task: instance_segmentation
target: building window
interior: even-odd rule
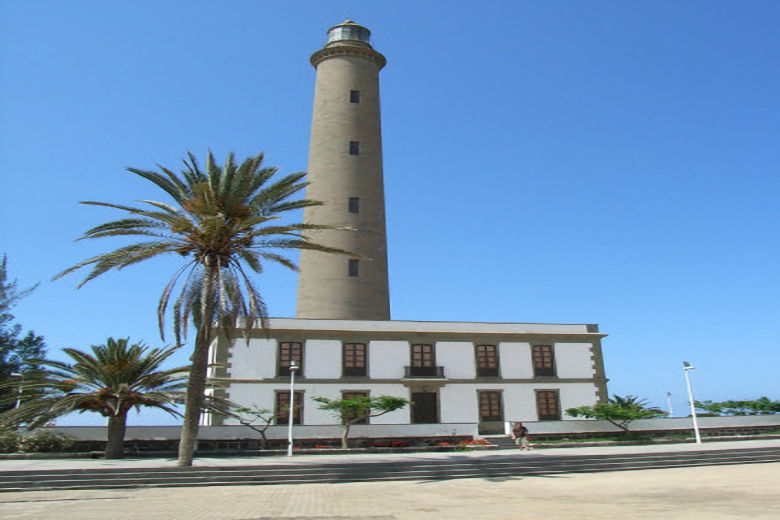
[[[359,198],[355,197],[350,197],[348,200],[348,209],[350,213],[359,213]]]
[[[293,360],[299,367],[296,371],[296,376],[303,376],[303,370],[302,343],[298,342],[279,342],[279,354],[278,358],[279,362],[278,367],[278,376],[290,376],[290,365]]]
[[[532,355],[534,371],[534,376],[555,376],[555,369],[553,349],[551,345],[532,345]]]
[[[476,345],[475,350],[476,354],[477,372],[477,377],[494,377],[498,376],[498,353],[496,345]]]
[[[366,344],[362,343],[344,343],[342,351],[343,355],[342,359],[343,363],[343,376],[367,376],[367,353]]]
[[[558,394],[558,390],[536,390],[536,399],[538,420],[560,420],[560,412]]]
[[[434,345],[428,344],[413,344],[411,347],[411,365],[407,370],[406,377],[443,377],[443,368],[436,366]]]
[[[276,424],[281,425],[289,424],[290,392],[288,391],[278,391],[276,394],[276,405],[275,410]],[[300,391],[296,391],[293,406],[293,424],[299,425],[302,424],[303,398],[304,392]]]
[[[349,154],[352,155],[359,155],[359,147],[360,143],[356,141],[350,141],[349,144]]]
[[[503,421],[503,416],[501,404],[501,391],[479,391],[479,410],[480,422],[494,422]]]
[[[349,259],[348,262],[348,276],[352,277],[356,277],[359,276],[359,260],[355,259]]]
[[[350,98],[349,96],[350,103],[360,103],[360,91],[356,90],[350,90]]]
[[[412,344],[411,367],[431,367],[435,366],[435,351],[433,345],[427,344]]]
[[[369,396],[368,392],[364,391],[342,391],[342,399],[346,400],[350,399],[354,399],[360,397],[367,397]],[[359,419],[351,424],[369,424],[369,419],[368,414]]]

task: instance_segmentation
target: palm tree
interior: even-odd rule
[[[43,425],[57,417],[73,412],[96,412],[108,418],[108,431],[105,459],[122,458],[127,415],[132,408],[149,407],[160,408],[174,415],[180,415],[172,405],[182,399],[189,366],[184,366],[160,371],[160,367],[179,347],[157,348],[151,349],[140,343],[129,345],[129,339],[118,339],[108,338],[106,345],[91,346],[92,354],[71,348],[66,348],[62,351],[72,359],[72,363],[50,360],[33,360],[39,368],[26,372],[21,384],[23,389],[35,391],[35,397],[24,401],[17,407],[3,414],[3,420],[11,424],[26,423],[28,427],[33,428]]]
[[[179,175],[159,165],[160,172],[127,168],[131,172],[149,180],[173,198],[175,205],[147,200],[143,208],[100,202],[82,202],[129,212],[129,217],[97,226],[85,232],[81,239],[132,235],[148,238],[87,260],[60,273],[57,278],[83,267],[93,266],[79,286],[112,269],[120,269],[158,255],[172,253],[185,257],[185,263],[174,275],[163,291],[157,308],[160,333],[164,340],[164,318],[172,292],[178,284],[180,289],[173,305],[173,325],[177,343],[180,344],[191,319],[196,331],[179,452],[179,466],[191,466],[206,383],[209,345],[219,331],[228,337],[241,320],[246,339],[256,322],[265,328],[266,307],[260,294],[247,276],[247,272],[262,273],[263,261],[277,262],[295,271],[297,265],[278,250],[311,249],[326,252],[344,252],[311,242],[303,233],[309,230],[328,228],[307,223],[278,223],[284,213],[320,203],[306,199],[288,200],[306,186],[303,172],[288,175],[275,182],[270,182],[277,170],[273,167],[262,167],[263,154],[246,159],[239,167],[230,153],[223,167],[218,166],[209,151],[204,172],[190,152]]]

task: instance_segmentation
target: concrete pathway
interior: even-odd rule
[[[480,519],[610,519],[615,518],[714,519],[737,518],[776,519],[780,509],[780,464],[775,463],[584,474],[570,474],[541,477],[369,483],[142,489],[129,489],[105,491],[63,491],[4,493],[0,495],[0,519],[55,519],[92,520],[116,519],[173,520],[275,520],[288,519],[309,520]],[[401,455],[319,456],[225,459],[198,459],[198,465],[295,464],[372,460],[487,456],[481,452],[460,452]],[[527,453],[529,457],[547,457],[553,455],[638,453],[777,446],[776,441],[742,441],[707,445],[643,446],[608,448],[571,448]],[[151,467],[176,464],[172,459],[106,461],[76,460],[0,460],[1,469],[58,469],[105,466],[116,467]]]
[[[288,464],[295,465],[321,464],[349,462],[354,463],[364,462],[432,460],[461,459],[465,457],[493,457],[510,454],[522,454],[528,457],[548,457],[559,456],[678,452],[692,452],[706,450],[744,449],[766,447],[780,447],[780,438],[769,440],[750,440],[704,443],[698,445],[691,443],[630,446],[608,446],[535,450],[528,452],[508,450],[498,450],[451,452],[424,452],[373,454],[369,453],[328,455],[312,455],[240,457],[198,457],[193,465],[203,467],[255,466]],[[112,460],[78,458],[76,459],[0,459],[0,471],[50,470],[94,468],[139,468],[172,467],[176,466],[176,458],[131,458]]]

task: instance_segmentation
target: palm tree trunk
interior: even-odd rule
[[[179,447],[178,466],[192,466],[194,449],[198,434],[200,415],[205,394],[207,378],[209,345],[212,338],[212,321],[214,306],[214,293],[216,285],[216,279],[219,267],[207,260],[204,264],[204,276],[202,297],[203,307],[201,311],[200,322],[196,335],[188,383],[184,415]]]
[[[104,459],[116,459],[123,458],[124,452],[123,446],[126,428],[126,419],[127,417],[126,412],[119,415],[113,415],[108,418],[108,435],[106,449],[104,455]]]

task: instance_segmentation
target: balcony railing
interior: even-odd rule
[[[443,366],[405,366],[405,378],[431,378],[444,379],[444,373]]]

